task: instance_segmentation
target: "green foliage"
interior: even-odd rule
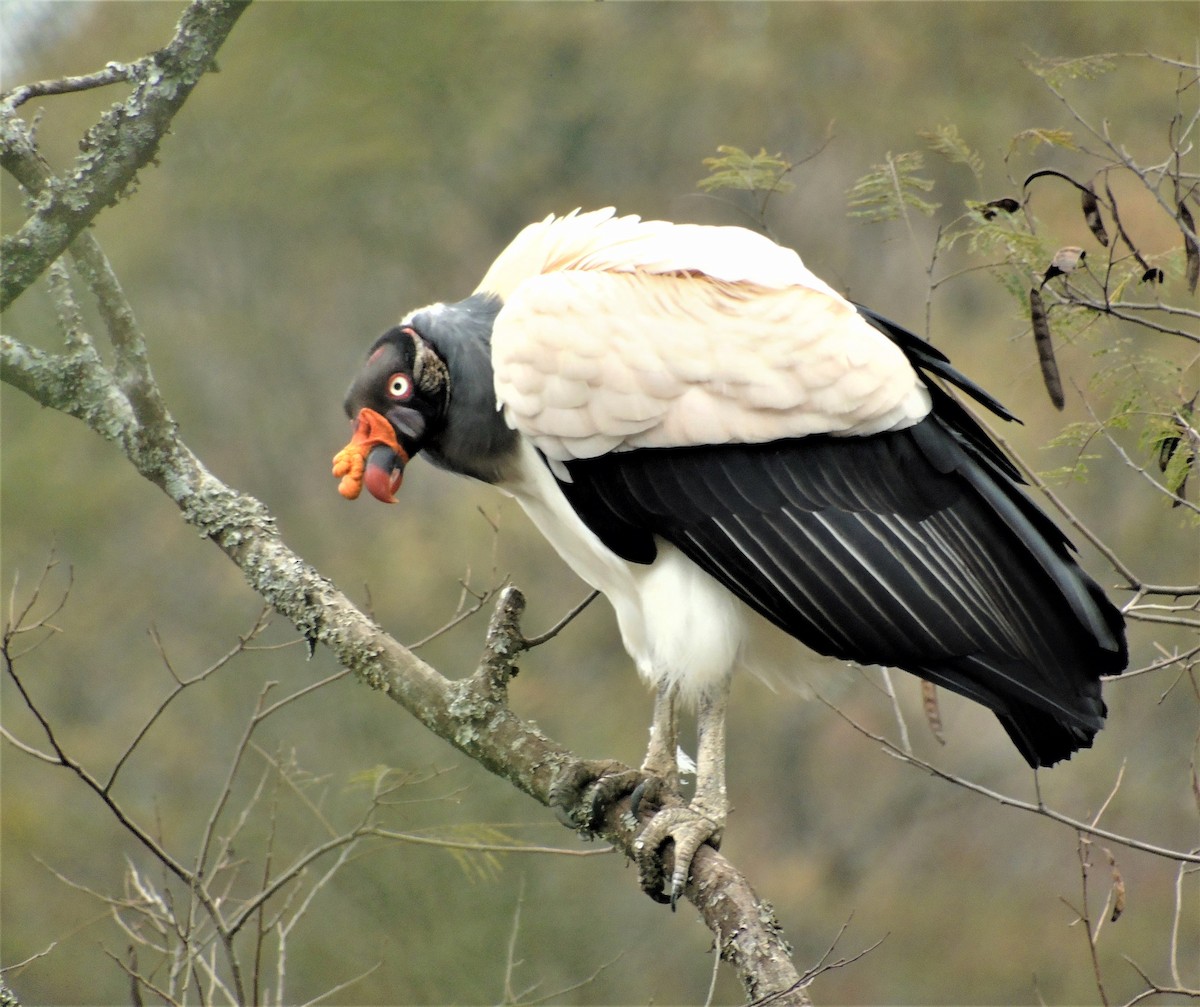
[[[501,829],[486,823],[464,823],[440,829],[433,838],[443,842],[465,877],[472,883],[494,882],[503,871],[503,864],[499,853],[487,846],[518,846],[515,839]]]
[[[1097,438],[1138,431],[1136,454],[1148,469],[1156,466],[1169,493],[1181,493],[1195,458],[1184,432],[1193,429],[1178,410],[1196,365],[1192,359],[1133,352],[1114,317],[1136,325],[1145,320],[1151,331],[1182,332],[1181,315],[1153,298],[1156,284],[1194,275],[1200,256],[1190,249],[1191,264],[1177,246],[1148,251],[1135,247],[1127,229],[1135,220],[1141,233],[1146,224],[1127,207],[1142,208],[1122,187],[1121,207],[1113,193],[1114,173],[1132,176],[1148,189],[1156,184],[1139,170],[1113,166],[1113,160],[1083,149],[1071,129],[1057,126],[1025,128],[1010,139],[1003,163],[1010,171],[1017,156],[1037,155],[1045,146],[1073,159],[1064,167],[1035,166],[1018,193],[988,200],[965,200],[963,213],[939,229],[934,251],[935,263],[957,254],[973,264],[957,271],[985,268],[997,279],[1034,334],[1042,367],[1056,367],[1054,347],[1079,347],[1087,340],[1104,345],[1094,351],[1092,372],[1070,374],[1070,382],[1085,392],[1093,418],[1065,425],[1050,445],[1075,448],[1074,462],[1045,475],[1060,479],[1082,479],[1095,455],[1085,451]],[[887,156],[847,192],[851,216],[870,223],[895,221],[914,209],[930,215],[941,205],[925,198],[942,184],[924,174],[925,163],[918,152]],[[1054,91],[1070,80],[1092,81],[1116,70],[1116,63],[1110,55],[1065,59],[1038,59],[1026,65]],[[953,122],[917,132],[928,148],[952,164],[966,166],[980,185],[986,181],[985,161]],[[1168,201],[1185,183],[1167,178],[1157,183]],[[1188,136],[1171,136],[1174,164],[1191,141]],[[1037,219],[1030,204],[1036,192],[1038,208],[1058,215],[1047,221]],[[1056,408],[1064,407],[1057,379],[1050,394]],[[1067,198],[1065,182],[1082,194]],[[1077,114],[1074,121],[1089,129],[1087,121]]]
[[[1093,80],[1111,72],[1117,67],[1112,54],[1096,54],[1073,58],[1050,58],[1038,56],[1026,62],[1027,68],[1046,82],[1048,86],[1055,90],[1060,89],[1066,82],[1076,80]]]
[[[1190,400],[1181,403],[1169,413],[1155,413],[1147,417],[1140,444],[1142,450],[1156,460],[1165,488],[1179,500],[1184,498],[1187,481],[1200,456],[1200,438],[1197,434],[1196,394]]]
[[[1177,434],[1172,437],[1164,437],[1157,443],[1157,449],[1164,460],[1161,466],[1164,484],[1168,490],[1178,498],[1182,498],[1186,490],[1186,482],[1196,463],[1196,454],[1193,446],[1183,450],[1179,449],[1180,441]]]
[[[1030,231],[1028,219],[1022,214],[997,212],[981,201],[968,200],[964,203],[967,212],[941,231],[936,249],[939,254],[950,251],[961,243],[965,243],[965,251],[972,256],[999,256],[1007,263],[1033,263],[1048,260],[1049,254],[1045,241]],[[1027,289],[1027,284],[1022,284],[1022,290]]]
[[[931,149],[953,164],[962,164],[969,168],[978,181],[982,181],[984,172],[984,163],[981,155],[970,147],[960,135],[957,125],[951,124],[944,124],[929,130],[918,131],[918,135],[923,138]]]
[[[382,763],[349,772],[346,779],[346,791],[367,790],[376,795],[393,791],[419,780],[420,776],[414,770],[389,766]]]
[[[1087,462],[1099,456],[1083,453],[1087,446],[1103,436],[1136,430],[1138,456],[1147,459],[1162,472],[1165,487],[1172,493],[1180,492],[1194,461],[1187,434],[1189,427],[1194,429],[1193,402],[1179,404],[1179,389],[1186,383],[1188,367],[1161,356],[1135,352],[1130,339],[1118,339],[1094,354],[1099,366],[1089,385],[1090,398],[1105,405],[1102,412],[1094,411],[1088,420],[1069,423],[1048,443],[1052,447],[1073,447],[1080,451],[1073,464],[1042,473],[1048,480],[1083,479],[1088,473]],[[1082,312],[1077,309],[1072,313],[1076,326],[1087,324],[1086,317],[1080,324],[1078,317]]]
[[[846,193],[850,216],[866,223],[880,223],[905,218],[908,210],[913,209],[926,216],[932,216],[941,204],[928,202],[919,194],[931,192],[935,186],[934,180],[917,175],[925,168],[923,155],[915,150],[893,156],[889,151],[883,163],[874,165],[868,173],[860,178]]]
[[[785,177],[796,168],[795,163],[785,160],[782,154],[769,155],[764,147],[755,155],[751,155],[741,148],[730,145],[721,145],[717,148],[719,156],[704,159],[703,163],[710,173],[697,182],[697,188],[707,193],[726,191],[750,193],[753,198],[754,206],[751,217],[760,229],[767,231],[767,207],[774,194],[793,190],[794,184]]]
[[[1034,127],[1021,130],[1011,138],[1005,157],[1006,162],[1021,151],[1030,152],[1043,145],[1070,150],[1079,150],[1072,131],[1067,129]]]
[[[1086,452],[1081,448],[1091,440],[1089,435],[1095,431],[1087,424],[1072,424],[1062,430],[1061,441],[1057,438],[1048,445],[1053,447],[1072,446],[1080,449],[1070,464],[1044,469],[1039,472],[1040,477],[1050,483],[1060,484],[1070,482],[1084,483],[1091,474],[1089,463],[1099,459],[1103,456],[1098,452]]]
[[[706,192],[713,192],[727,189],[754,192],[789,192],[795,187],[786,177],[794,168],[793,164],[783,159],[782,154],[768,155],[763,147],[757,155],[751,155],[739,147],[728,145],[721,145],[717,148],[719,156],[704,158],[703,163],[710,173],[697,182],[697,187]]]

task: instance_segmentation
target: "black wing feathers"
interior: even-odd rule
[[[817,651],[839,658],[899,667],[974,699],[993,710],[1030,764],[1046,766],[1089,744],[1105,718],[1098,677],[1123,671],[1126,659],[1122,616],[1076,563],[1064,534],[1022,493],[1015,468],[963,407],[932,385],[934,411],[914,427],[870,436],[812,436],[769,443],[634,450],[566,463],[573,481],[559,484],[578,514],[612,551],[633,562],[652,562],[656,536],[672,544],[763,616]],[[919,365],[930,368],[990,406],[999,407],[915,336],[875,320]]]
[[[988,392],[953,367],[948,357],[930,343],[868,308],[855,303],[856,308],[863,318],[885,335],[902,349],[913,366],[919,370],[934,374],[959,388],[997,415],[1006,420],[1020,422],[1020,420]]]

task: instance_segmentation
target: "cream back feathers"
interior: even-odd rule
[[[594,456],[613,450],[775,440],[818,433],[863,434],[910,425],[929,412],[929,394],[900,349],[861,317],[855,307],[805,268],[796,253],[743,228],[643,222],[636,216],[616,217],[612,209],[547,219],[524,229],[488,270],[478,290],[499,295],[504,303],[493,328],[492,350],[497,400],[507,420],[554,462]]]

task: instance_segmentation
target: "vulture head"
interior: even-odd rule
[[[355,423],[353,439],[335,461],[335,473],[343,477],[341,492],[351,500],[358,495],[360,481],[378,500],[394,504],[406,464],[422,449],[433,463],[490,482],[497,481],[516,436],[501,419],[493,390],[489,343],[492,322],[499,306],[493,298],[476,296],[454,305],[435,305],[411,313],[397,326],[382,334],[368,350],[366,362],[349,387],[344,403],[345,412]]]

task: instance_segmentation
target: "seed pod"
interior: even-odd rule
[[[990,220],[997,216],[997,210],[1008,214],[1016,213],[1020,208],[1020,203],[1016,200],[1010,197],[999,198],[985,203],[981,212],[985,219]]]
[[[945,744],[945,739],[943,733],[943,724],[940,712],[940,706],[936,687],[933,683],[922,679],[921,684],[922,705],[926,720],[932,734],[940,744]]]
[[[1186,260],[1186,274],[1189,292],[1195,293],[1200,275],[1200,247],[1193,236],[1197,232],[1194,220],[1184,201],[1181,200],[1178,207],[1180,220],[1187,230],[1183,230]]]
[[[1167,486],[1175,495],[1174,507],[1179,506],[1186,498],[1187,481],[1196,464],[1199,451],[1193,431],[1193,417],[1198,396],[1193,396],[1191,400],[1182,403],[1179,409],[1174,412],[1172,419],[1173,432],[1164,434],[1159,441],[1158,468],[1166,477]]]
[[[1081,188],[1082,196],[1082,208],[1087,225],[1093,234],[1103,247],[1107,247],[1109,243],[1109,238],[1101,215],[1097,198],[1093,187],[1090,183]]]
[[[1110,921],[1114,923],[1121,917],[1126,907],[1126,888],[1124,880],[1115,858],[1110,850],[1103,848],[1108,859],[1112,874],[1113,896],[1112,909]]]
[[[1106,177],[1105,186],[1109,209],[1114,225],[1119,236],[1130,250],[1143,271],[1142,282],[1162,282],[1163,276],[1161,269],[1152,268],[1145,258],[1134,244],[1131,238],[1122,225],[1119,215],[1117,203]]]
[[[1171,435],[1163,437],[1159,444],[1158,467],[1160,472],[1165,472],[1173,456],[1179,445],[1181,440],[1180,436]]]
[[[1048,319],[1043,301],[1037,288],[1030,288],[1030,314],[1033,333],[1043,380],[1052,403],[1057,410],[1063,410],[1065,402],[1061,381],[1052,343]]]

